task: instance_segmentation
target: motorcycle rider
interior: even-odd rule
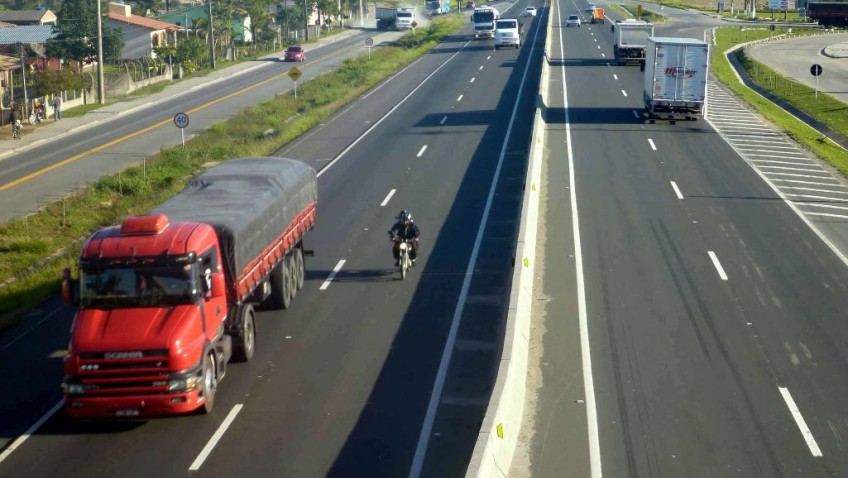
[[[417,256],[417,251],[420,234],[419,229],[412,219],[412,215],[410,211],[404,209],[400,211],[397,218],[398,220],[392,227],[388,233],[391,239],[394,243],[393,250],[393,255],[395,259],[395,266],[399,266],[400,252],[399,244],[403,241],[409,241],[412,245],[409,256],[414,266]]]

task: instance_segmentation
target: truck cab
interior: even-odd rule
[[[494,47],[497,49],[507,46],[511,46],[517,49],[520,47],[521,41],[521,34],[519,22],[517,19],[499,19],[496,23]]]
[[[408,7],[402,7],[397,9],[396,16],[395,26],[397,30],[404,30],[413,29],[412,24],[415,20],[415,15],[414,8]]]

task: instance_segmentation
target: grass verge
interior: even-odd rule
[[[93,185],[77,194],[47,206],[37,214],[0,225],[0,331],[16,322],[22,311],[37,304],[58,291],[61,269],[74,266],[82,243],[89,234],[100,227],[117,224],[125,215],[144,213],[182,189],[188,180],[208,163],[241,157],[269,155],[322,121],[404,66],[425,54],[442,40],[465,26],[465,21],[450,16],[434,20],[428,29],[404,36],[395,45],[378,49],[367,55],[346,61],[334,71],[299,85],[297,98],[290,94],[280,95],[274,99],[246,109],[226,122],[218,123],[180,147],[163,150],[142,165],[129,168],[120,174],[99,179]],[[268,129],[276,131],[274,135],[264,135]]]
[[[822,135],[767,99],[747,87],[738,80],[724,52],[738,44],[787,33],[785,29],[776,29],[773,33],[765,28],[750,29],[728,28],[716,29],[716,52],[712,55],[711,68],[716,77],[742,99],[753,106],[765,118],[779,127],[788,135],[822,159],[835,167],[843,176],[848,176],[848,152],[828,141],[822,141]],[[814,90],[800,83],[785,78],[777,79],[779,75],[767,67],[752,60],[743,53],[736,52],[742,63],[757,84],[806,113],[815,119],[848,136],[848,105],[830,96],[819,93],[818,99],[814,99]]]

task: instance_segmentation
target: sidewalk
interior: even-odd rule
[[[0,162],[18,152],[32,148],[52,139],[79,132],[115,118],[138,110],[151,107],[192,90],[237,76],[273,64],[266,61],[247,61],[218,69],[205,76],[186,79],[173,83],[160,92],[153,94],[119,101],[89,112],[79,117],[64,118],[57,122],[51,117],[36,126],[32,126],[25,122],[21,140],[12,140],[11,125],[0,127]],[[308,45],[309,50],[316,50],[335,42],[358,34],[363,30],[352,28]],[[260,59],[276,59],[282,55],[282,51],[264,56]]]

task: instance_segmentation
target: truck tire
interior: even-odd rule
[[[239,332],[232,336],[233,347],[232,356],[232,361],[237,362],[246,362],[251,360],[255,351],[255,313],[252,305],[246,304],[240,308],[241,317],[239,323]]]
[[[289,268],[289,275],[291,279],[290,292],[290,297],[293,301],[297,294],[298,289],[297,285],[297,281],[298,275],[296,262],[294,258],[294,250],[286,257],[286,263]]]
[[[266,300],[269,308],[276,310],[282,309],[286,307],[285,303],[287,299],[284,294],[286,294],[284,289],[286,262],[283,260],[273,268],[269,276],[269,280],[271,291],[270,296]]]
[[[282,294],[282,309],[287,309],[290,307],[293,295],[292,292],[292,286],[293,282],[291,274],[290,257],[288,254],[281,264],[283,273],[282,288],[281,292]]]
[[[205,401],[201,409],[202,414],[207,414],[211,413],[214,407],[215,396],[217,389],[217,366],[214,351],[210,350],[207,354],[203,366],[203,388],[202,392],[205,398]]]
[[[296,285],[297,289],[302,289],[305,279],[305,266],[303,253],[301,248],[297,247],[294,251],[294,260],[296,264],[297,273],[296,280]]]

